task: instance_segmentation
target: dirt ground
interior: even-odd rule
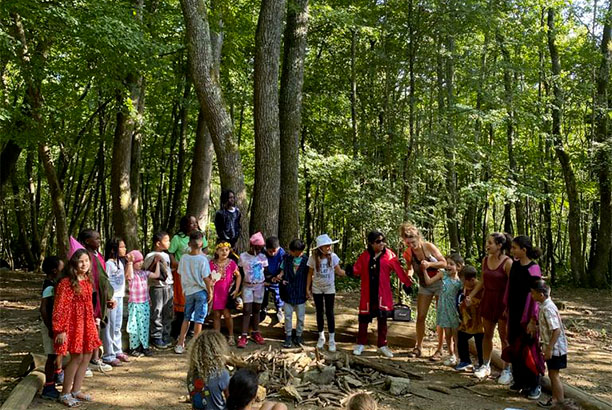
[[[427,358],[409,359],[407,354],[414,343],[414,323],[390,322],[389,342],[396,355],[391,361],[409,371],[424,376],[424,381],[415,380],[411,382],[411,394],[397,398],[376,387],[363,389],[372,392],[383,409],[431,409],[443,407],[451,409],[496,409],[505,408],[536,409],[537,405],[517,395],[510,394],[506,388],[495,383],[494,376],[468,389],[456,388],[448,395],[427,389],[435,385],[449,388],[454,385],[465,385],[475,380],[468,374],[455,372],[439,363],[430,362]],[[563,309],[561,313],[567,329],[570,346],[568,369],[562,372],[564,381],[612,404],[612,320],[612,296],[610,292],[576,289],[553,291],[553,298]],[[171,350],[156,351],[154,357],[133,359],[131,363],[106,374],[94,372],[94,377],[85,380],[85,390],[94,395],[96,401],[85,406],[92,409],[138,408],[155,409],[189,409],[191,405],[180,402],[186,393],[184,380],[186,371],[186,355],[176,355]],[[2,284],[0,291],[0,403],[4,402],[21,377],[18,373],[19,365],[24,355],[30,352],[38,353],[42,352],[39,325],[38,305],[42,276],[37,273],[2,271],[0,277]],[[357,295],[353,292],[340,294],[337,298],[337,337],[340,351],[351,352],[357,327],[356,313]],[[279,348],[283,330],[276,320],[269,318],[262,324],[262,333],[273,349]],[[316,337],[314,322],[314,307],[308,304],[305,339],[308,345],[314,345]],[[59,409],[64,407],[57,403],[35,398],[30,409]],[[425,346],[425,355],[434,353],[433,332]],[[251,342],[245,351],[234,350],[239,354],[247,354],[257,348]],[[370,346],[363,355],[377,358],[374,347]],[[372,325],[371,340],[375,342],[375,333]],[[301,410],[315,407],[299,406]],[[290,409],[298,408],[287,402]]]

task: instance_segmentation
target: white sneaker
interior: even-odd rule
[[[185,351],[185,347],[181,345],[177,344],[174,349],[175,353],[179,354],[183,354]]]
[[[98,360],[91,360],[90,363],[91,364],[95,366],[95,369],[103,373],[105,373],[113,370],[112,366],[105,363],[100,359],[96,359]]]
[[[457,358],[453,355],[450,356],[442,363],[446,366],[453,366],[453,367],[457,365]]]
[[[388,347],[389,346],[383,346],[378,348],[378,352],[388,358],[393,358],[394,356],[392,352]]]
[[[364,349],[364,345],[356,345],[353,350],[353,354],[357,356],[360,356],[362,353]]]
[[[85,376],[86,377],[88,378],[93,377],[93,373],[89,367],[86,369]]]
[[[475,377],[477,377],[479,379],[484,379],[489,376],[491,371],[490,366],[485,364],[479,368],[474,372]]]
[[[283,324],[285,319],[285,318],[284,314],[282,310],[278,310],[277,313],[277,317],[279,324]]]
[[[320,332],[316,347],[319,349],[323,349],[326,339],[324,333],[325,332]]]
[[[513,380],[511,369],[508,367],[502,371],[500,376],[497,381],[498,384],[507,385],[508,385],[512,384]]]

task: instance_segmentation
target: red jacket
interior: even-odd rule
[[[410,277],[406,274],[394,252],[386,247],[384,253],[380,256],[379,295],[379,309],[385,311],[392,311],[394,303],[391,289],[390,274],[391,270],[395,271],[402,282],[408,286],[412,284]],[[361,278],[361,293],[359,309],[359,314],[370,314],[370,293],[369,264],[370,254],[366,249],[358,258],[353,268],[354,274]]]

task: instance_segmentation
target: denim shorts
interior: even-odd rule
[[[208,307],[207,294],[206,290],[202,290],[192,294],[185,296],[184,321],[192,321],[199,324],[203,324],[205,319],[207,315]]]
[[[418,294],[430,296],[439,296],[440,293],[442,289],[442,281],[440,280],[435,282],[428,286],[423,284],[423,285],[419,284],[419,287]]]

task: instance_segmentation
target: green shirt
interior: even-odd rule
[[[168,250],[169,254],[173,254],[178,263],[183,255],[190,252],[189,241],[189,236],[182,233],[177,233],[179,234],[174,235],[170,243],[170,246]],[[204,236],[202,239],[202,249],[207,249],[208,243]]]

